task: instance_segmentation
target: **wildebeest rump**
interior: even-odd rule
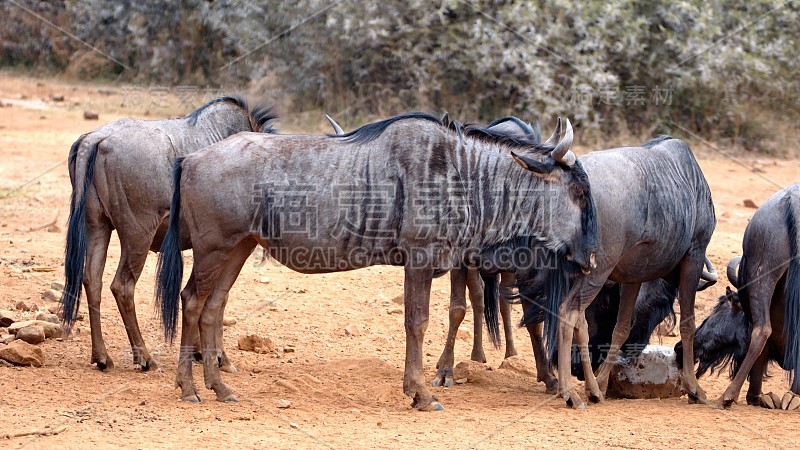
[[[464,133],[442,125],[438,118],[414,112],[365,126],[342,136],[270,136],[242,133],[178,161],[174,175],[175,185],[170,226],[161,249],[157,295],[167,336],[174,335],[178,312],[178,296],[182,275],[179,210],[190,211],[185,218],[194,253],[193,275],[181,295],[184,304],[181,346],[190,346],[188,339],[199,324],[203,351],[215,351],[214,321],[247,256],[259,243],[268,249],[272,257],[298,272],[315,273],[349,270],[380,263],[405,266],[406,367],[403,387],[418,409],[440,408],[428,390],[422,374],[422,343],[428,319],[431,278],[502,248],[542,248],[568,256],[583,269],[588,270],[597,244],[594,206],[585,173],[568,150],[572,140],[571,126],[557,146],[551,147],[497,137],[484,129],[471,129]],[[205,386],[215,390],[218,401],[236,398],[221,381],[218,366],[204,357]],[[177,383],[185,400],[199,399],[191,377],[191,360],[180,354]],[[222,190],[215,187],[218,179],[230,180]],[[202,209],[202,217],[190,213]]]
[[[781,367],[789,372],[792,393],[800,394],[800,303],[800,183],[796,183],[772,195],[754,214],[745,231],[741,260],[734,259],[728,267],[729,280],[739,292],[729,290],[714,309],[711,315],[698,327],[694,344],[695,357],[699,361],[698,376],[727,364],[731,365],[732,382],[717,402],[719,406],[728,407],[737,400],[744,382],[749,378],[750,384],[746,396],[748,404],[755,405],[760,403],[763,376],[769,360],[777,361]],[[682,353],[686,346],[677,345],[676,350]],[[738,275],[735,268],[738,262]]]
[[[705,252],[716,224],[710,189],[689,147],[679,140],[664,135],[641,146],[594,152],[580,158],[589,176],[597,206],[599,237],[597,269],[588,274],[576,274],[574,284],[566,297],[561,293],[567,289],[570,278],[564,275],[561,283],[549,283],[557,289],[547,291],[548,304],[545,319],[545,334],[551,355],[558,346],[558,376],[561,393],[569,406],[583,408],[583,400],[570,385],[570,361],[573,333],[577,328],[588,397],[594,401],[602,400],[617,351],[629,336],[632,315],[641,284],[661,277],[678,287],[681,313],[680,329],[682,342],[692,343],[694,331],[694,302],[696,290],[703,271]],[[596,379],[588,355],[588,333],[584,312],[608,279],[621,283],[620,307],[607,359],[601,365]],[[705,394],[699,387],[693,370],[684,368],[684,378],[690,401],[705,400]],[[684,362],[691,364],[693,356],[686,352]]]
[[[129,118],[114,121],[80,137],[72,146],[69,156],[69,172],[73,188],[67,237],[65,261],[66,284],[61,300],[64,324],[71,326],[78,314],[82,285],[86,286],[92,341],[92,360],[101,370],[114,366],[106,350],[101,330],[100,311],[103,271],[112,230],[116,229],[120,240],[121,254],[116,274],[111,286],[128,335],[135,364],[146,370],[156,366],[143,341],[136,317],[134,299],[135,286],[145,263],[148,251],[157,251],[166,230],[172,190],[171,169],[176,158],[196,151],[241,131],[273,132],[270,123],[276,117],[269,108],[260,105],[250,110],[243,98],[236,97],[221,97],[207,103],[186,117],[162,120],[144,120]],[[226,370],[233,368],[226,363]],[[190,243],[186,239],[184,249]]]

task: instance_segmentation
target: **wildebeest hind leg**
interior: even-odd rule
[[[406,347],[405,367],[403,383],[404,393],[413,399],[412,407],[423,411],[442,410],[443,408],[436,400],[427,388],[425,383],[422,364],[424,335],[428,324],[429,316],[430,291],[434,271],[429,267],[412,267],[411,263],[405,267],[404,288]]]
[[[200,400],[192,375],[192,363],[196,354],[202,350],[198,341],[199,333],[199,322],[202,306],[200,302],[198,285],[195,281],[195,273],[198,265],[195,264],[188,282],[180,294],[182,306],[182,324],[179,357],[176,375],[175,386],[181,388],[181,401],[199,402]],[[203,295],[203,302],[212,286],[206,286]],[[200,359],[202,360],[202,353]]]
[[[218,401],[238,401],[231,390],[222,382],[218,357],[221,350],[218,346],[218,332],[219,319],[223,314],[229,291],[235,282],[244,264],[255,247],[257,242],[246,238],[227,254],[222,254],[218,261],[223,261],[223,267],[211,293],[204,303],[199,323],[200,334],[203,347],[203,359],[205,387],[214,390]]]
[[[767,351],[762,351],[750,371],[749,378],[749,387],[746,396],[747,404],[753,406],[761,406],[761,401],[762,387],[765,370],[767,367],[769,359]]]
[[[144,239],[139,236],[130,237],[118,231],[122,249],[120,259],[115,277],[111,285],[111,290],[116,300],[130,342],[134,365],[140,366],[142,370],[156,369],[157,365],[148,352],[140,331],[136,315],[134,297],[136,284],[144,266],[149,249],[149,244],[152,240],[152,235]],[[136,245],[140,242],[145,242],[145,245]]]
[[[606,358],[598,369],[597,376],[597,383],[601,392],[605,394],[607,390],[609,378],[613,367],[616,363],[619,350],[629,337],[632,324],[632,316],[641,284],[621,284],[620,291],[620,304],[617,316],[616,324],[612,334],[612,340]],[[591,370],[591,365],[588,372],[585,371],[588,383],[589,377],[595,377]]]
[[[509,358],[518,354],[514,344],[513,333],[513,326],[511,317],[512,307],[508,300],[504,297],[511,295],[515,284],[515,278],[513,274],[508,272],[503,272],[500,276],[500,289],[501,295],[499,301],[499,306],[500,312],[503,322],[505,342],[505,358]]]
[[[449,313],[449,326],[445,346],[436,366],[437,368],[437,373],[432,382],[433,386],[442,386],[449,387],[453,385],[454,347],[458,328],[461,324],[466,314],[466,291],[467,267],[461,267],[451,270],[450,275],[451,287]]]
[[[546,388],[545,394],[556,394],[558,387],[558,381],[552,371],[550,362],[543,345],[543,322],[531,323],[526,325],[530,338],[537,369],[537,381],[545,382]],[[523,308],[525,308],[526,303],[523,303]]]
[[[86,266],[83,283],[86,291],[91,331],[92,348],[91,359],[91,364],[97,364],[98,369],[103,370],[114,368],[113,360],[108,356],[101,330],[101,317],[100,310],[102,286],[102,279],[111,232],[111,227],[107,220],[101,218],[100,222],[88,221],[87,225],[88,231],[88,248],[85,262]]]
[[[217,321],[217,329],[216,333],[217,343],[217,347],[219,350],[219,366],[221,371],[229,373],[236,373],[237,370],[228,357],[224,347],[223,330],[224,311],[228,301],[229,295],[226,295],[221,312],[218,316]]]
[[[733,402],[737,401],[743,385],[758,359],[764,350],[765,345],[772,332],[770,318],[770,304],[777,281],[768,276],[763,276],[749,285],[750,308],[753,322],[751,332],[750,343],[745,357],[739,369],[731,383],[717,402],[716,406],[726,408],[730,407]]]
[[[706,394],[700,387],[694,371],[694,348],[695,318],[694,309],[697,286],[701,275],[704,262],[704,252],[697,256],[688,255],[682,260],[679,266],[679,280],[680,330],[683,353],[683,376],[684,386],[689,399],[689,403],[707,403]],[[750,367],[744,371],[745,376]]]

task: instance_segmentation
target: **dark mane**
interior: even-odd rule
[[[191,125],[195,126],[201,113],[207,108],[218,103],[225,102],[229,102],[239,107],[248,113],[253,127],[253,131],[273,134],[277,132],[270,122],[276,120],[278,116],[271,107],[263,104],[258,104],[251,110],[246,99],[240,95],[226,95],[212,100],[201,106],[185,117]]]
[[[659,135],[659,136],[648,141],[642,144],[641,147],[646,148],[652,148],[657,145],[668,140],[674,139],[674,138],[668,135]]]
[[[391,117],[380,121],[368,124],[347,133],[340,135],[336,135],[328,134],[327,136],[335,138],[342,138],[348,142],[355,143],[366,143],[378,138],[389,126],[401,120],[414,119],[419,119],[429,121],[447,127],[451,124],[443,125],[441,119],[430,114],[421,112],[410,112]]]
[[[498,119],[487,127],[483,127],[472,125],[466,126],[466,136],[515,148],[531,150],[544,154],[549,153],[554,147],[542,144],[540,137],[535,134],[524,136],[502,130],[488,128],[494,125],[507,121],[520,120],[516,118],[510,117],[508,118]],[[529,129],[525,123],[523,129]]]

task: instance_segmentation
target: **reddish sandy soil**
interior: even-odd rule
[[[72,339],[41,343],[47,359],[43,368],[0,367],[0,435],[22,431],[60,430],[57,435],[0,439],[0,448],[61,446],[178,447],[197,445],[217,447],[440,447],[444,448],[512,446],[661,448],[716,447],[795,447],[800,413],[768,410],[739,404],[725,411],[687,404],[686,398],[665,400],[610,400],[581,412],[567,409],[561,400],[544,394],[544,386],[528,375],[498,368],[504,353],[487,346],[488,365],[473,371],[467,385],[432,389],[448,410],[427,414],[412,410],[402,392],[404,336],[402,315],[386,313],[397,306],[390,300],[403,292],[401,268],[377,267],[339,274],[306,276],[272,264],[256,268],[256,257],[246,265],[232,291],[226,314],[239,322],[225,329],[225,347],[240,372],[222,375],[241,400],[238,404],[217,403],[211,391],[201,390],[201,404],[181,403],[173,386],[177,347],[165,345],[152,303],[155,256],[150,257],[138,286],[137,308],[145,339],[162,369],[147,373],[134,370],[123,326],[109,289],[119,255],[119,245],[113,237],[104,278],[103,326],[109,352],[118,367],[104,373],[89,365],[91,347],[88,321],[78,322]],[[70,144],[82,133],[123,115],[162,117],[187,112],[170,96],[162,109],[146,102],[134,108],[123,107],[124,95],[119,87],[97,87],[0,74],[0,101],[12,104],[0,110],[0,309],[12,309],[19,299],[44,309],[53,305],[40,297],[54,281],[62,281],[65,232],[71,190],[65,162]],[[719,269],[740,250],[741,235],[753,210],[742,206],[746,197],[760,203],[778,189],[799,179],[798,161],[739,158],[734,162],[699,142],[692,142],[712,189],[719,221],[708,254]],[[425,339],[425,372],[430,380],[445,339],[449,290],[447,276],[434,281],[430,324]],[[253,332],[271,338],[280,350],[293,345],[294,353],[259,354],[238,350],[237,337]],[[722,282],[698,296],[697,314],[704,319],[727,284]],[[700,379],[710,398],[717,398],[728,384],[726,376]],[[773,366],[764,390],[784,393],[787,386],[781,371]],[[469,360],[471,339],[458,339],[455,362]],[[514,332],[519,351],[530,354],[524,330]],[[57,231],[28,231],[51,220],[57,215]],[[84,108],[100,112],[100,122],[83,121]],[[358,323],[363,331],[357,336],[345,335],[343,328]],[[279,398],[292,401],[289,409],[276,408]],[[65,94],[66,102],[50,102],[51,94]],[[202,386],[201,370],[194,370],[198,386]],[[664,344],[672,344],[678,338],[664,338]],[[46,271],[25,271],[31,265]],[[20,319],[35,314],[16,312]]]

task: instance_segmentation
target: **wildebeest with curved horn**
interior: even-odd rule
[[[73,188],[67,234],[65,265],[66,284],[61,300],[64,326],[71,327],[78,313],[82,288],[86,287],[92,340],[92,363],[102,370],[113,367],[113,363],[107,352],[101,330],[100,308],[103,271],[112,230],[116,229],[121,244],[121,254],[116,274],[111,286],[130,341],[134,364],[146,371],[157,366],[147,350],[136,319],[134,296],[135,286],[143,268],[149,251],[157,251],[165,234],[172,190],[171,169],[176,158],[199,150],[241,131],[274,132],[270,124],[276,117],[269,108],[260,105],[250,110],[245,100],[233,95],[212,100],[185,117],[162,120],[119,119],[82,136],[73,144],[69,154],[69,173]],[[227,360],[224,370],[233,370]],[[189,241],[185,240],[182,245],[187,248]]]
[[[749,405],[760,405],[762,381],[767,364],[773,360],[790,373],[791,392],[800,395],[800,274],[800,183],[796,183],[772,195],[755,213],[747,226],[743,239],[743,255],[739,258],[734,258],[728,266],[728,279],[739,292],[728,290],[711,314],[697,329],[694,345],[694,357],[699,363],[697,377],[706,372],[730,364],[732,382],[717,402],[717,406],[728,408],[737,401],[744,383],[749,377],[750,383],[745,399]],[[686,347],[679,342],[675,349],[681,354]]]
[[[701,170],[687,144],[667,136],[661,136],[641,146],[593,152],[581,157],[595,195],[599,234],[599,249],[597,253],[597,269],[588,274],[576,273],[573,286],[569,289],[571,279],[564,271],[556,272],[557,282],[549,282],[547,313],[545,317],[545,335],[550,355],[558,348],[558,377],[561,395],[570,407],[585,408],[583,400],[570,383],[570,361],[574,330],[581,351],[586,391],[591,401],[602,401],[610,374],[619,349],[629,336],[632,312],[642,283],[661,278],[678,287],[681,315],[680,329],[682,342],[692,343],[695,329],[694,304],[696,290],[703,271],[706,249],[716,224],[710,190]],[[608,279],[621,284],[620,307],[607,358],[601,365],[596,379],[588,355],[588,331],[584,313]],[[684,368],[684,382],[691,402],[705,401],[705,394],[699,386],[693,370]],[[692,352],[684,352],[684,362],[692,365]]]
[[[650,338],[656,327],[664,321],[670,319],[674,322],[676,318],[673,306],[679,290],[661,278],[643,283],[637,298],[632,317],[630,334],[620,350],[625,358],[636,358],[649,343]],[[592,367],[595,371],[607,357],[608,350],[612,341],[613,331],[619,311],[621,284],[608,280],[585,312],[589,338],[588,347]],[[547,300],[544,291],[543,279],[537,283],[529,283],[523,286],[519,295],[524,311],[521,325],[526,326],[533,339],[541,339],[541,331],[537,332],[531,325],[540,324],[545,320],[545,307]],[[701,291],[717,283],[717,272],[710,260],[706,259],[706,267],[696,291]],[[584,381],[584,374],[579,355],[573,347],[571,374]],[[538,358],[539,353],[534,346],[534,355]]]
[[[214,323],[224,307],[224,301],[250,251],[260,243],[274,258],[291,269],[308,274],[350,270],[377,264],[405,266],[405,296],[406,362],[403,385],[404,393],[413,398],[412,406],[420,410],[441,409],[427,388],[422,371],[422,346],[427,323],[432,278],[501,248],[539,247],[568,256],[584,270],[589,270],[596,246],[595,210],[586,174],[571,152],[572,130],[568,124],[565,137],[552,147],[499,137],[484,129],[471,129],[467,133],[442,125],[441,119],[422,113],[408,113],[368,125],[341,136],[268,136],[244,132],[175,162],[172,213],[159,258],[157,296],[167,337],[175,336],[180,292],[183,301],[181,346],[188,346],[198,324],[204,352],[215,352]],[[204,357],[205,386],[215,391],[218,400],[236,400],[229,388],[221,381],[218,365]],[[191,360],[181,352],[176,383],[182,389],[181,399],[200,400],[191,375]],[[180,241],[188,235],[192,240],[194,260],[191,279],[181,294],[182,266]],[[217,179],[230,180],[223,191],[210,183]],[[204,211],[203,215],[180,216],[179,210]],[[186,235],[180,231],[180,221],[186,220]]]
[[[465,266],[451,270],[451,294],[449,308],[449,324],[445,346],[436,366],[437,372],[432,385],[451,387],[454,383],[454,350],[457,332],[466,314],[466,303],[465,291],[468,286],[472,304],[474,324],[473,344],[470,359],[486,363],[482,337],[483,317],[485,310],[493,315],[493,308],[485,309],[483,292],[484,284],[477,268]],[[516,286],[513,272],[505,272],[489,276],[500,277],[499,283],[495,283],[500,293],[499,313],[502,318],[505,341],[505,358],[517,355],[512,332],[511,299],[516,297]],[[495,119],[487,126],[488,130],[508,136],[529,140],[537,143],[541,142],[541,132],[538,123],[533,125],[513,116]],[[538,379],[546,384],[548,393],[554,393],[558,383],[548,368],[548,361],[544,353],[541,337],[542,323],[530,326],[539,333],[530,334],[537,367]],[[559,118],[554,132],[544,144],[550,146],[555,145],[561,134],[561,122]],[[493,322],[487,320],[491,338],[496,346],[499,342],[499,332]]]

